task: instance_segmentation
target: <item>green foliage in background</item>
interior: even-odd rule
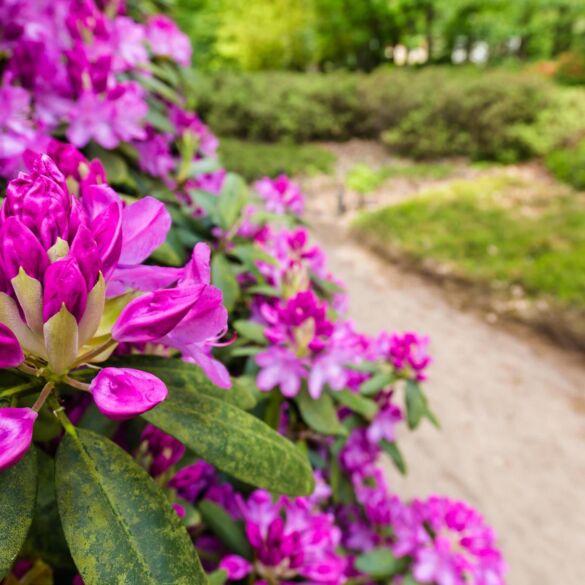
[[[280,143],[270,144],[266,143],[248,142],[236,139],[222,139],[220,149],[220,157],[225,167],[232,169],[250,182],[266,176],[274,178],[282,174],[293,176],[310,176],[317,173],[328,173],[332,170],[335,159],[333,154],[319,146],[308,144]]]
[[[276,73],[226,73],[201,76],[193,88],[193,96],[203,117],[218,134],[253,141],[275,141],[345,140],[357,137],[376,139],[382,136],[393,152],[416,158],[426,159],[458,155],[471,158],[509,162],[545,154],[569,141],[585,127],[585,100],[581,90],[557,88],[554,84],[535,75],[501,71],[478,72],[474,69],[436,67],[418,71],[398,70],[381,70],[371,75],[343,73],[318,74]]]
[[[568,51],[583,52],[585,45],[584,33],[585,3],[572,0],[364,0],[356,1],[344,0],[175,0],[173,15],[193,39],[197,66],[209,69],[227,67],[243,70],[330,68],[344,68],[369,71],[384,63],[388,63],[392,55],[390,48],[400,44],[410,49],[427,47],[430,62],[450,62],[456,52],[460,62],[473,60],[474,49],[481,45],[488,50],[489,61],[495,63],[512,59],[519,60],[555,58]]]
[[[472,280],[487,283],[500,282],[510,286],[518,283],[533,297],[548,297],[569,305],[585,309],[585,209],[583,195],[562,189],[551,193],[551,186],[530,185],[516,178],[504,174],[475,180],[455,181],[445,188],[430,190],[406,202],[361,215],[355,224],[355,229],[380,248],[397,248],[420,260],[435,260],[449,264],[459,274]],[[534,192],[532,204],[524,205],[513,198],[520,193],[526,195],[528,189]]]

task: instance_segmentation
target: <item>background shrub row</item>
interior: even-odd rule
[[[219,135],[250,140],[272,142],[281,141],[346,140],[354,137],[382,139],[397,153],[423,159],[450,156],[467,156],[473,159],[511,162],[541,155],[576,142],[585,132],[585,95],[581,89],[559,88],[547,79],[528,73],[482,70],[463,68],[457,71],[437,67],[414,71],[384,69],[368,75],[351,73],[301,74],[287,72],[253,73],[223,73],[199,75],[193,89],[193,95],[202,116]],[[559,126],[559,111],[563,119]]]

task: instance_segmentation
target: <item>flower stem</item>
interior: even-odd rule
[[[89,385],[79,381],[69,376],[68,375],[65,379],[65,383],[75,388],[89,393],[90,389]]]
[[[36,412],[39,412],[42,407],[47,399],[54,388],[54,382],[47,382],[32,407]]]
[[[117,341],[112,338],[111,337],[108,341],[94,349],[79,357],[73,365],[72,367],[74,368],[98,356],[104,352],[111,347],[117,344]]]
[[[67,416],[64,408],[59,402],[59,401],[55,395],[49,397],[49,405],[54,414],[58,419],[64,429],[67,433],[76,437],[77,433],[75,426],[71,422]]]
[[[10,397],[25,391],[34,388],[37,384],[36,380],[32,382],[29,382],[12,387],[7,389],[0,392],[0,399]]]

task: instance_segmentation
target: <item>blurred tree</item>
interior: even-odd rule
[[[191,37],[195,48],[195,64],[202,68],[230,67],[247,70],[270,69],[345,68],[369,71],[390,60],[393,47],[400,44],[409,49],[426,49],[429,62],[451,63],[454,55],[461,61],[473,60],[479,53],[492,63],[512,58],[521,60],[554,58],[570,50],[577,50],[585,54],[585,0],[157,0],[174,4],[174,15]]]

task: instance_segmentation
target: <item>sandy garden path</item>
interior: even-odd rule
[[[406,432],[400,443],[411,469],[405,479],[392,470],[390,479],[397,492],[405,496],[425,496],[435,492],[466,500],[480,509],[496,530],[510,568],[508,585],[585,585],[585,358],[560,350],[549,342],[526,332],[520,335],[489,323],[479,314],[463,312],[451,303],[442,289],[424,279],[377,258],[351,240],[345,227],[331,214],[320,213],[314,209],[309,213],[315,236],[328,253],[331,271],[346,282],[349,292],[351,316],[361,330],[374,334],[383,329],[414,330],[431,336],[433,359],[426,391],[442,424],[441,432],[426,424],[413,435]]]

